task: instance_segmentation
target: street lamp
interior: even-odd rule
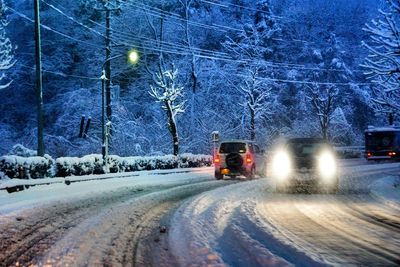
[[[128,54],[128,59],[131,64],[136,64],[139,60],[139,53],[135,50],[130,50]]]
[[[111,57],[105,60],[102,65],[102,74],[100,78],[102,81],[102,119],[101,117],[102,125],[102,151],[103,165],[106,166],[107,162],[108,153],[109,145],[109,130],[111,126],[111,122],[109,121],[105,122],[105,83],[108,79],[105,68],[106,64],[112,60],[122,57],[127,56],[128,60],[128,62],[132,64],[136,64],[139,60],[139,53],[135,50],[130,50],[127,55],[125,54],[120,54],[113,57]]]

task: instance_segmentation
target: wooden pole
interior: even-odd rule
[[[43,103],[42,80],[42,75],[41,52],[41,47],[40,24],[40,13],[39,0],[34,0],[34,8],[35,30],[35,49],[36,71],[36,90],[37,112],[37,146],[38,144],[37,151],[37,156],[44,156],[45,151],[43,133],[44,124]]]

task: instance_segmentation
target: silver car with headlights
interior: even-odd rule
[[[276,182],[276,191],[281,193],[284,192],[300,191],[309,192],[336,193],[338,190],[338,172],[336,158],[332,146],[322,139],[316,138],[294,138],[287,141],[281,148],[277,150],[273,156],[272,165],[273,176]]]

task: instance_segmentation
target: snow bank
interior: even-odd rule
[[[380,179],[373,183],[370,187],[370,191],[373,196],[379,200],[387,204],[396,208],[400,208],[400,177],[394,176],[390,176]]]

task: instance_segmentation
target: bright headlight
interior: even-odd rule
[[[327,151],[321,154],[318,159],[318,169],[321,176],[325,179],[331,179],[335,177],[337,171],[336,160],[334,156],[331,152]]]
[[[279,179],[286,179],[290,174],[292,170],[292,165],[291,160],[289,154],[285,151],[278,151],[274,156],[272,162],[272,168],[273,176],[278,178]]]

